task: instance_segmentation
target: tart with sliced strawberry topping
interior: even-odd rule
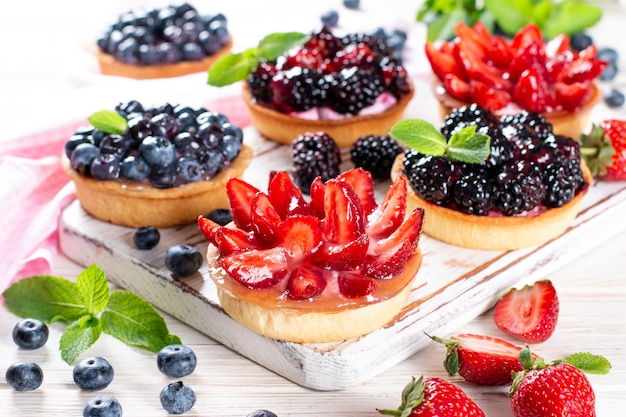
[[[239,54],[231,54],[216,64],[209,73],[209,85],[223,85],[242,79],[243,83],[243,98],[248,108],[252,123],[264,137],[289,145],[297,136],[306,132],[324,131],[333,137],[341,148],[349,147],[359,137],[366,134],[385,134],[395,122],[399,121],[414,93],[414,88],[406,70],[394,55],[393,49],[377,36],[353,33],[340,37],[336,36],[326,27],[309,35],[289,33],[269,35],[260,42],[258,47]],[[233,67],[250,69],[248,71],[232,71]]]
[[[272,173],[266,193],[238,178],[229,179],[226,187],[230,202],[233,222],[223,227],[205,217],[198,218],[199,229],[210,243],[207,255],[210,276],[216,284],[221,305],[228,314],[243,325],[268,337],[302,343],[340,341],[368,333],[388,323],[405,306],[422,258],[419,245],[423,215],[423,209],[406,210],[407,183],[403,177],[395,181],[380,204],[376,204],[371,174],[361,169],[353,169],[325,182],[318,178],[311,186],[310,199],[306,199],[285,170]]]
[[[554,132],[577,139],[587,126],[591,110],[602,98],[596,83],[608,63],[597,58],[597,48],[593,44],[580,52],[571,48],[569,36],[563,34],[546,41],[538,27],[533,24],[526,25],[511,39],[491,34],[479,20],[472,28],[461,22],[456,27],[456,37],[449,41],[430,42],[425,45],[425,52],[435,76],[434,93],[439,102],[441,115],[445,117],[454,108],[473,103],[483,106],[498,114],[516,113],[523,110],[541,113],[553,124]]]

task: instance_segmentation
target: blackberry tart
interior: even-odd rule
[[[580,156],[578,142],[569,137],[555,134],[551,125],[540,113],[526,112],[498,117],[489,110],[475,104],[454,109],[447,117],[439,133],[448,146],[459,138],[454,135],[462,134],[469,128],[489,138],[487,157],[477,164],[457,160],[445,154],[436,156],[413,149],[408,149],[396,158],[391,174],[392,180],[404,175],[412,186],[407,201],[411,207],[422,207],[425,211],[424,233],[447,243],[467,248],[491,250],[511,250],[538,245],[560,236],[569,226],[580,210],[582,201],[592,182],[591,174]]]
[[[225,115],[202,108],[166,103],[156,107],[146,107],[135,99],[117,104],[114,110],[96,112],[88,119],[90,123],[78,129],[66,142],[61,161],[64,170],[75,184],[77,197],[85,211],[100,220],[123,226],[136,228],[150,226],[161,228],[193,224],[199,216],[217,209],[227,209],[229,205],[224,186],[229,178],[241,176],[253,158],[252,149],[243,143],[243,131],[230,123]]]
[[[226,17],[220,13],[205,15],[200,14],[197,9],[187,3],[151,8],[139,11],[128,11],[120,15],[115,23],[109,26],[98,39],[96,52],[101,74],[119,76],[137,79],[147,79],[175,77],[205,71],[217,60],[231,50],[232,38],[228,28]]]
[[[326,27],[312,34],[304,44],[290,49],[274,60],[261,59],[244,82],[243,94],[253,125],[267,138],[287,144],[303,133],[323,131],[331,135],[342,149],[348,147],[359,137],[366,134],[386,134],[392,125],[401,119],[407,106],[414,94],[414,87],[405,69],[397,58],[393,49],[375,35],[353,34],[337,37]]]

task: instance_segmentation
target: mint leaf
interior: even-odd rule
[[[416,150],[423,154],[437,156],[441,156],[445,154],[447,146],[446,140],[433,125],[423,120],[415,119],[401,120],[393,126],[390,133],[395,139]]]
[[[165,321],[150,304],[131,292],[118,290],[112,293],[107,307],[103,312],[101,318],[103,331],[129,345],[141,347],[155,352],[174,341],[180,342],[178,336],[170,335]]]
[[[490,154],[491,149],[490,144],[490,138],[487,134],[476,133],[476,126],[473,125],[462,128],[453,134],[448,142],[448,147],[447,154],[450,158],[458,161],[477,164],[482,162],[487,159]]]
[[[82,297],[83,303],[89,313],[96,314],[105,308],[109,300],[110,295],[108,283],[104,273],[98,266],[94,264],[82,271],[78,276],[76,281],[76,285]]]
[[[235,54],[228,54],[217,60],[209,70],[208,79],[208,84],[213,86],[220,87],[234,83],[241,80],[244,80],[257,65],[258,59],[256,52],[256,48],[251,48],[241,53]]]
[[[71,322],[85,315],[87,311],[82,303],[82,297],[75,283],[65,279],[51,276],[33,276],[16,282],[3,292],[6,306],[17,316],[25,318],[35,318],[45,322],[62,321]]]
[[[532,20],[533,0],[516,0],[512,1],[492,0],[485,0],[484,5],[485,9],[489,10],[494,17],[496,21],[505,32],[509,34],[513,34]]]
[[[611,368],[610,362],[605,358],[599,355],[595,355],[587,352],[579,352],[571,355],[563,360],[565,362],[578,368],[587,373],[598,374],[607,374]]]
[[[469,14],[460,8],[449,13],[443,14],[430,23],[427,28],[427,42],[433,42],[439,39],[450,39],[454,37],[456,32],[455,31],[456,25],[461,22],[467,22],[470,18]]]
[[[79,356],[97,341],[102,331],[99,319],[91,315],[87,315],[70,324],[63,333],[60,339],[59,345],[62,359],[68,364],[74,363]]]
[[[291,49],[301,45],[310,39],[310,35],[297,32],[288,32],[284,33],[273,33],[266,36],[260,41],[257,47],[257,56],[265,59],[271,61],[276,59]]]
[[[568,0],[554,4],[553,12],[542,29],[545,37],[549,39],[561,33],[572,35],[594,25],[600,21],[602,16],[602,9],[596,6],[578,1]]]
[[[126,119],[121,115],[115,111],[109,110],[99,110],[88,117],[88,121],[99,130],[108,134],[124,134],[128,127]]]

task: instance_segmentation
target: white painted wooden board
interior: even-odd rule
[[[109,280],[140,295],[157,307],[246,357],[300,385],[317,390],[341,390],[360,384],[412,355],[431,341],[425,334],[446,334],[456,330],[492,306],[499,295],[508,288],[548,277],[552,271],[570,262],[626,228],[622,213],[626,210],[626,183],[596,183],[585,198],[583,210],[563,236],[541,246],[513,251],[482,251],[454,247],[423,235],[420,244],[425,258],[418,273],[407,305],[391,323],[365,336],[342,342],[322,344],[297,344],[267,338],[250,331],[230,318],[220,307],[215,287],[208,275],[206,264],[195,274],[180,280],[174,279],[163,263],[165,250],[173,244],[182,243],[195,246],[204,252],[208,244],[195,225],[161,230],[161,243],[149,252],[134,249],[133,240],[134,229],[117,226],[99,221],[85,213],[78,202],[72,203],[64,212],[61,219],[60,236],[61,249],[69,257],[85,267],[95,262],[105,271]],[[261,189],[265,189],[269,171],[290,168],[290,148],[262,139],[253,128],[245,129],[245,141],[253,147],[256,156],[243,178]],[[388,186],[389,182],[377,184],[378,198],[382,197]],[[344,162],[344,168],[349,168],[349,162]]]

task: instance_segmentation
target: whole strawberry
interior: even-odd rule
[[[378,410],[380,414],[403,417],[484,417],[485,415],[478,405],[459,387],[447,381],[440,378],[425,378],[421,377],[417,380],[413,377],[410,383],[403,389],[401,406],[396,410]]]
[[[595,373],[606,373],[611,366],[603,357],[592,355],[588,353],[575,354],[564,360],[560,360],[547,364],[540,358],[532,359],[530,351],[526,346],[520,354],[520,360],[524,365],[524,369],[514,375],[514,380],[509,392],[511,408],[515,417],[595,417],[595,394],[589,381],[584,372],[577,367],[579,363],[585,365],[585,371]]]
[[[493,316],[494,321],[500,330],[527,343],[541,343],[548,339],[553,333],[557,325],[560,306],[558,296],[555,288],[550,280],[541,280],[529,285],[527,285],[520,289],[512,288],[505,292],[498,301],[494,309]]]
[[[600,179],[612,181],[617,181],[626,180],[626,120],[609,119],[592,126],[590,133],[581,135],[581,156],[589,167],[592,175]]]
[[[465,334],[461,334],[447,339],[430,336],[433,340],[444,345],[447,349],[444,366],[449,376],[459,375],[469,382],[481,385],[507,385],[512,383],[512,373],[523,369],[519,356],[522,348],[499,338],[485,335]]]

